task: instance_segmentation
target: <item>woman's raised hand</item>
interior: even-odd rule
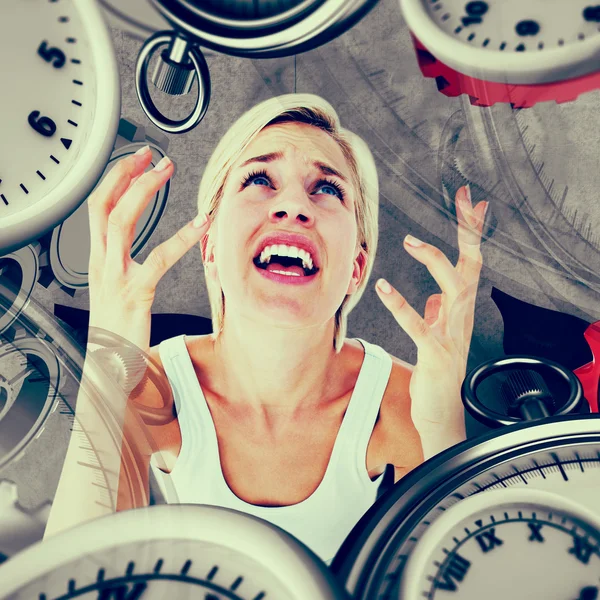
[[[436,247],[408,235],[404,241],[405,248],[414,258],[425,265],[440,287],[442,294],[433,294],[427,301],[422,318],[399,292],[382,279],[377,282],[376,289],[381,300],[417,346],[417,361],[410,380],[411,414],[413,422],[421,437],[426,458],[465,438],[464,413],[459,391],[466,374],[466,367],[473,328],[475,303],[482,261],[480,246],[485,214],[489,202],[480,202],[476,207],[472,206],[469,188],[465,186],[459,189],[456,196],[459,256],[456,266]]]
[[[152,152],[146,147],[137,153],[120,160],[91,195],[88,200],[90,235],[89,285],[90,295],[90,326],[102,328],[122,336],[145,352],[149,350],[151,308],[159,280],[191,247],[198,243],[209,227],[209,219],[202,214],[183,227],[172,237],[154,248],[142,264],[136,263],[130,256],[135,233],[136,224],[149,202],[173,174],[173,164],[166,156],[150,171],[144,172],[151,160]]]

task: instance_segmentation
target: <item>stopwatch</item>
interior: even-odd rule
[[[138,504],[161,502],[161,492],[151,477],[151,491],[144,489],[131,447],[121,442],[121,430],[114,404],[129,397],[135,402],[137,392],[150,386],[158,390],[166,405],[159,409],[141,409],[137,416],[141,428],[174,419],[171,394],[150,359],[117,336],[92,328],[88,337],[87,353],[61,324],[31,297],[24,307],[16,304],[8,281],[0,277],[0,318],[5,322],[0,337],[0,483],[6,491],[0,494],[0,555],[9,556],[40,538],[55,494],[69,442],[73,438],[85,453],[85,459],[78,464],[79,476],[88,483],[94,501],[115,509],[119,464],[124,476],[122,483]],[[77,402],[84,396],[96,409],[100,426],[94,432],[83,426],[76,413]],[[146,428],[146,441],[151,451],[156,447]],[[177,493],[169,488],[168,494]]]
[[[367,512],[341,547],[331,567],[356,600],[397,600],[405,597],[401,590],[420,588],[419,597],[444,598],[448,587],[469,589],[468,598],[479,598],[489,593],[477,583],[477,573],[486,571],[488,580],[498,579],[503,590],[502,578],[518,577],[530,587],[515,590],[514,598],[529,598],[537,578],[527,578],[527,570],[501,568],[492,552],[492,546],[506,548],[520,527],[539,529],[548,544],[542,551],[553,560],[546,568],[559,569],[562,577],[572,587],[565,588],[575,597],[583,587],[600,587],[597,570],[599,510],[596,491],[600,488],[600,417],[593,415],[539,416],[534,420],[516,424],[466,441],[425,462],[401,480]],[[473,396],[464,391],[470,389],[477,395],[479,387],[499,376],[488,362],[486,369],[473,370],[462,385],[467,407],[473,415]],[[506,408],[527,413],[527,403],[541,404],[542,395],[522,380],[521,391],[513,395]],[[572,384],[571,392],[580,393],[580,385],[573,374],[564,368],[561,375]],[[545,492],[561,497],[557,499],[526,499],[530,492]],[[506,512],[509,521],[525,520],[500,533]],[[488,548],[490,561],[475,564],[485,552]],[[496,491],[514,493],[512,498],[493,495]],[[528,371],[533,369],[533,363],[526,361],[521,366]],[[514,381],[508,386],[515,392],[519,386]],[[489,532],[495,526],[492,517],[498,524],[493,535]],[[471,581],[480,587],[474,593]],[[527,546],[532,554],[537,549]],[[563,529],[552,529],[559,524]]]
[[[573,2],[534,0],[523,1],[517,0],[401,0],[403,14],[414,37],[418,60],[424,75],[436,78],[439,90],[448,95],[468,94],[474,104],[488,106],[502,100],[517,106],[529,106],[545,100],[570,101],[583,92],[600,87],[600,76],[597,72],[597,56],[600,49],[600,6],[588,0],[577,0]]]
[[[139,53],[136,71],[136,89],[140,103],[149,119],[158,127],[172,133],[182,133],[194,128],[203,117],[208,107],[211,88],[208,67],[198,45],[202,45],[232,55],[256,58],[271,58],[296,54],[323,44],[353,26],[378,0],[285,0],[277,2],[270,0],[228,0],[224,2],[215,0],[151,0],[152,4],[174,28],[174,32],[160,31],[148,38]],[[151,81],[160,90],[170,95],[181,95],[190,92],[195,76],[198,81],[198,96],[196,104],[189,117],[176,121],[164,116],[156,106],[149,92],[147,77],[150,60],[156,52],[158,56]]]
[[[98,180],[111,153],[118,125],[120,108],[120,85],[114,49],[104,18],[95,0],[30,0],[26,3],[15,0],[7,0],[0,6],[0,45],[4,58],[0,71],[4,89],[0,119],[2,141],[0,154],[0,252],[6,252],[36,238],[59,223],[77,208]]]
[[[0,598],[62,600],[77,598],[134,598],[142,600],[161,600],[167,597],[179,600],[198,598],[214,600],[346,600],[347,596],[325,565],[310,550],[284,531],[265,521],[233,510],[201,505],[164,505],[122,512],[91,521],[49,538],[27,549],[0,567]]]

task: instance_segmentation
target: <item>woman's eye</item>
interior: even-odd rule
[[[253,178],[252,178],[249,184],[265,185],[268,186],[269,182],[267,178],[263,176],[257,176]]]
[[[324,193],[328,195],[332,195],[337,196],[344,203],[344,194],[340,186],[336,183],[324,181],[317,182],[316,191],[318,193]]]
[[[327,184],[323,185],[316,189],[327,190],[323,193],[327,193],[333,195],[338,195],[338,191],[331,185],[330,184]]]
[[[266,172],[263,171],[251,173],[245,177],[242,184],[242,188],[252,185],[266,186],[271,187],[271,181]]]

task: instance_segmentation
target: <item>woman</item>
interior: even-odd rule
[[[347,316],[364,291],[374,262],[377,237],[378,184],[373,158],[363,141],[341,127],[332,106],[314,95],[294,94],[271,99],[245,113],[224,136],[208,163],[199,189],[199,217],[152,251],[142,266],[129,259],[135,224],[149,201],[174,173],[168,158],[144,175],[151,153],[143,152],[120,161],[90,198],[90,324],[115,332],[147,351],[164,368],[175,397],[178,418],[169,425],[153,429],[158,452],[151,464],[158,478],[172,479],[180,502],[222,505],[265,518],[292,533],[328,562],[348,533],[374,501],[385,465],[394,465],[396,481],[426,458],[466,438],[460,393],[473,326],[473,313],[481,263],[480,244],[486,201],[473,208],[467,187],[457,193],[460,260],[455,268],[438,249],[408,236],[403,243],[409,254],[427,266],[443,292],[429,297],[423,319],[386,280],[377,281],[378,296],[419,348],[415,368],[367,342],[345,339]],[[199,242],[212,311],[214,335],[173,338],[149,350],[151,306],[158,281],[180,257]],[[73,498],[74,477],[69,476],[67,462],[77,459],[70,448],[46,534],[101,513],[102,508],[86,512]],[[144,466],[150,468],[151,454],[146,452]]]

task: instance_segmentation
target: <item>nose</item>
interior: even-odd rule
[[[284,221],[285,220],[292,223],[300,223],[307,227],[314,223],[314,208],[310,199],[307,193],[302,186],[295,186],[282,191],[278,199],[269,210],[269,217],[272,222]]]

